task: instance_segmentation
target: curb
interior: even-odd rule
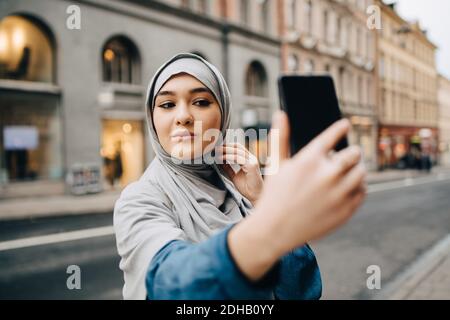
[[[405,300],[427,276],[445,260],[450,250],[450,233],[448,235],[436,243],[428,250],[424,253],[396,277],[393,281],[389,282],[385,289],[373,298],[373,300]]]

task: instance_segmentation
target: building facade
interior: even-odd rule
[[[376,89],[376,31],[370,30],[367,26],[367,17],[366,10],[374,1],[359,0],[333,1],[329,0],[283,0],[282,35],[282,67],[284,72],[307,73],[328,73],[333,77],[343,115],[351,120],[352,130],[349,137],[350,143],[361,145],[366,165],[370,169],[376,169],[376,147],[377,129],[376,106],[377,102]]]
[[[438,143],[437,69],[436,71],[435,55],[436,47],[428,38],[417,22],[410,23],[401,18],[397,13],[394,5],[387,5],[380,1],[376,1],[381,9],[382,27],[379,33],[379,87],[380,91],[379,122],[378,162],[381,168],[390,167],[404,167],[413,164],[406,160],[420,157],[423,152],[429,153],[433,161],[437,161]]]
[[[267,124],[273,111],[279,106],[276,81],[280,68],[280,48],[277,3],[273,1],[203,1],[83,0],[74,1],[56,0],[27,1],[23,0],[5,0],[0,2],[0,161],[1,181],[11,190],[30,181],[55,181],[80,192],[102,190],[105,181],[118,177],[122,187],[137,179],[154,156],[148,139],[144,109],[146,86],[158,67],[178,52],[193,52],[201,55],[220,69],[229,84],[233,104],[232,127],[258,127]]]
[[[446,166],[450,166],[450,80],[440,74],[438,82],[438,93],[439,115],[439,121],[440,159],[439,164]]]

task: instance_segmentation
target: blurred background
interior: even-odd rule
[[[159,66],[178,52],[192,52],[200,55],[220,69],[229,85],[233,103],[232,128],[269,129],[272,112],[279,108],[277,77],[282,73],[328,73],[333,77],[342,112],[352,123],[350,142],[361,146],[369,173],[369,195],[365,204],[351,221],[337,232],[313,244],[322,270],[325,299],[450,299],[450,52],[449,23],[444,14],[450,12],[450,2],[443,0],[385,1],[375,0],[88,0],[0,0],[0,299],[120,299],[123,282],[112,227],[112,212],[115,200],[126,185],[138,179],[154,156],[148,137],[144,108],[146,86]],[[69,265],[80,266],[82,288],[70,290],[67,285]],[[378,266],[381,288],[371,288],[371,266]],[[264,148],[262,136],[247,142],[247,147]]]

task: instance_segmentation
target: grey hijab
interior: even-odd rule
[[[182,53],[174,56],[159,68],[150,82],[147,93],[146,109],[150,138],[156,156],[139,180],[125,188],[115,206],[114,221],[118,250],[121,257],[120,268],[124,271],[125,285],[123,290],[124,298],[141,299],[146,298],[145,283],[146,270],[153,256],[169,241],[178,239],[196,243],[206,239],[230,224],[237,222],[250,213],[252,206],[249,200],[239,193],[220,167],[215,164],[198,163],[196,164],[174,163],[171,157],[160,144],[153,122],[153,113],[155,97],[164,84],[173,76],[182,73],[187,73],[200,81],[212,92],[219,104],[221,113],[221,130],[224,137],[230,124],[231,108],[230,94],[225,81],[217,68],[199,56],[187,53]]]

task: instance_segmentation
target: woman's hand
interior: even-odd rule
[[[287,116],[284,112],[280,112],[275,118],[273,128],[278,129],[280,138],[280,166],[277,174],[267,176],[263,191],[254,214],[259,214],[261,223],[271,225],[276,236],[273,242],[276,248],[282,252],[287,252],[307,242],[324,236],[348,220],[362,203],[366,195],[365,177],[367,172],[361,162],[361,151],[359,146],[351,146],[338,152],[334,152],[334,147],[348,132],[350,128],[349,120],[345,119],[336,122],[294,156],[289,159],[289,124]]]
[[[311,240],[324,236],[348,220],[362,203],[366,194],[365,179],[366,169],[360,164],[361,152],[359,147],[353,146],[333,154],[332,151],[339,140],[347,134],[350,128],[348,120],[341,120],[331,126],[294,156],[289,159],[289,123],[285,112],[278,112],[271,127],[279,130],[279,154],[276,155],[280,161],[277,173],[266,177],[262,193],[252,214],[230,230],[228,238],[230,250],[241,270],[251,279],[259,279],[281,256]],[[272,158],[270,164],[277,160]]]
[[[242,144],[236,143],[232,143],[228,144],[225,144],[216,148],[216,159],[219,163],[223,163],[221,166],[230,178],[238,191],[255,205],[261,193],[263,186],[263,181],[259,165],[257,158],[246,149]],[[236,164],[240,165],[240,170],[236,173],[230,165],[231,164]]]

